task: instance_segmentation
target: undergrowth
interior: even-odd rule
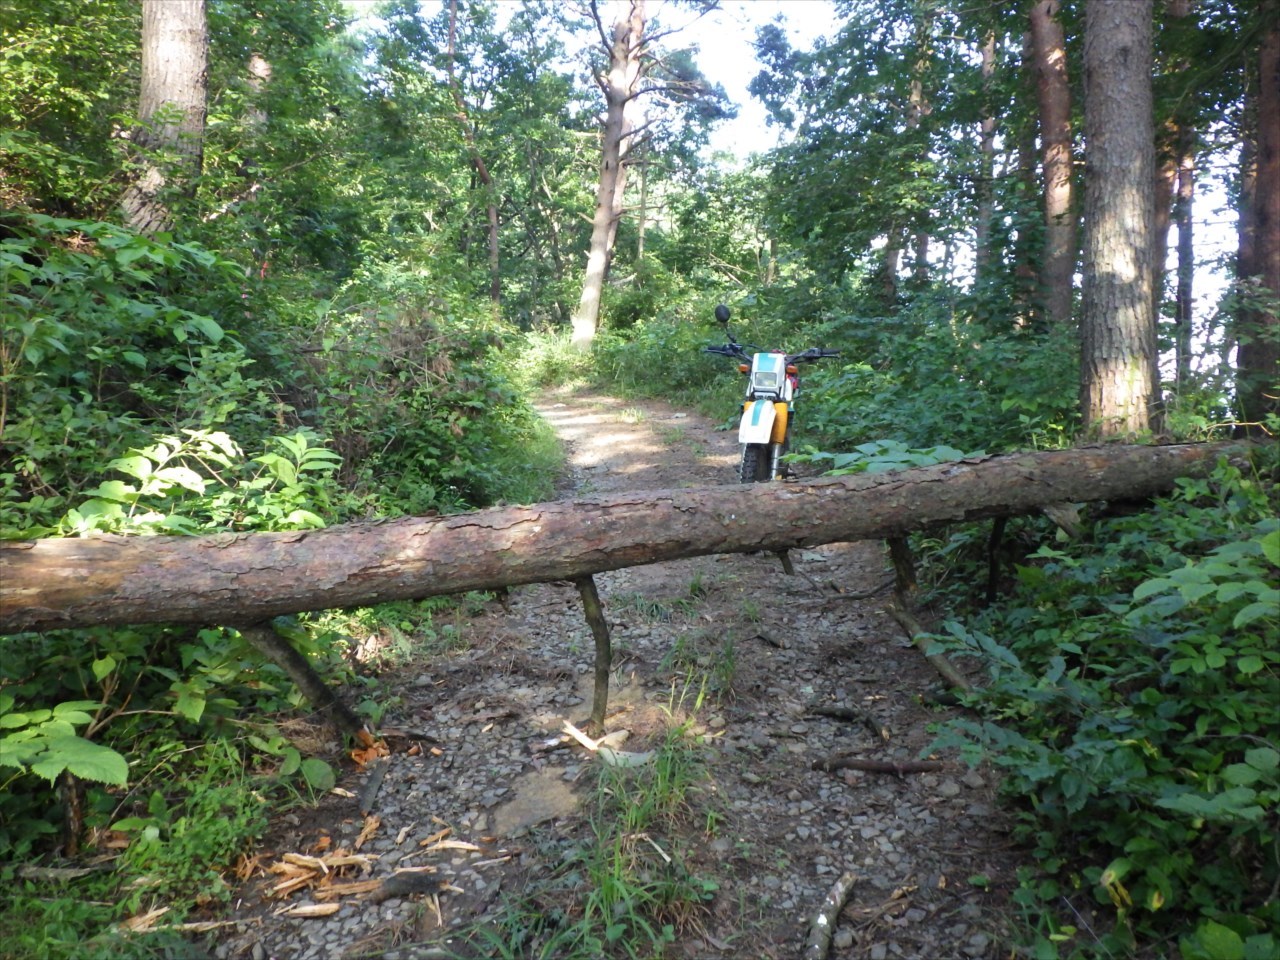
[[[532,502],[550,497],[562,460],[559,443],[521,395],[503,346],[508,332],[466,294],[391,261],[365,265],[335,287],[322,278],[254,273],[198,244],[144,237],[110,224],[30,214],[7,217],[0,252],[0,537],[7,539],[314,529],[347,520],[461,510],[502,502]],[[179,956],[182,939],[172,934],[126,935],[116,923],[167,908],[161,926],[227,899],[236,856],[262,832],[267,809],[310,798],[334,785],[335,769],[293,726],[310,713],[285,675],[228,627],[86,628],[0,637],[0,858],[0,957]],[[368,690],[370,663],[390,663],[453,643],[446,600],[297,618],[281,626],[294,646],[328,677]],[[74,865],[88,858],[114,864],[111,874],[18,873],[18,864]],[[386,698],[363,696],[356,706],[376,722]]]
[[[934,746],[958,747],[971,762],[990,761],[1004,772],[1004,793],[1021,820],[1018,834],[1042,867],[1025,871],[1014,901],[1024,910],[1035,957],[1109,957],[1178,951],[1185,960],[1268,957],[1280,950],[1280,743],[1275,710],[1280,700],[1279,490],[1273,481],[1222,462],[1208,480],[1182,479],[1173,493],[1138,515],[1099,519],[1082,540],[1042,545],[1016,567],[1016,581],[1007,599],[941,629],[936,644],[949,653],[982,661],[990,680],[970,701],[979,717],[948,723]]]

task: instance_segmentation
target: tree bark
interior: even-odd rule
[[[609,71],[599,82],[606,101],[606,113],[602,141],[602,157],[587,265],[579,304],[572,317],[572,343],[579,349],[588,350],[598,329],[601,300],[611,258],[618,219],[621,215],[625,178],[623,163],[631,127],[629,107],[637,93],[642,75],[642,57],[646,19],[644,0],[630,0],[628,16],[613,25],[612,41],[608,45]]]
[[[1259,85],[1257,89],[1256,134],[1253,151],[1242,151],[1242,162],[1251,156],[1253,169],[1245,172],[1246,188],[1241,203],[1240,279],[1251,301],[1241,312],[1239,321],[1238,376],[1237,391],[1243,421],[1259,424],[1268,414],[1280,414],[1280,314],[1275,305],[1280,296],[1280,26],[1274,25],[1280,0],[1265,0],[1264,9],[1272,14],[1272,25],[1263,38],[1259,53]]]
[[[1056,18],[1060,5],[1058,0],[1039,0],[1031,10],[1030,19],[1041,133],[1045,238],[1039,278],[1044,317],[1049,324],[1065,324],[1071,320],[1076,251],[1076,226],[1072,208],[1072,145],[1070,92],[1064,30]]]
[[[1086,8],[1085,65],[1085,135],[1086,145],[1085,235],[1082,296],[1081,410],[1085,429],[1094,436],[1138,436],[1156,427],[1157,383],[1156,328],[1153,307],[1152,257],[1154,161],[1151,72],[1152,0],[1092,0]]]
[[[984,98],[983,113],[980,125],[980,143],[979,147],[980,167],[977,195],[974,254],[975,264],[975,283],[980,285],[987,279],[992,261],[991,240],[991,229],[995,214],[994,182],[995,170],[995,136],[998,124],[988,99],[995,72],[996,37],[993,31],[988,33],[981,50]]]
[[[184,537],[146,536],[0,542],[0,634],[32,630],[157,622],[256,624],[278,615],[559,580],[575,580],[597,572],[702,555],[777,550],[859,539],[885,539],[940,523],[1027,512],[1053,502],[1146,497],[1169,489],[1178,476],[1207,474],[1221,456],[1247,453],[1247,444],[1200,444],[1151,447],[1122,445],[987,458],[888,474],[837,477],[798,483],[756,484],[631,493],[522,507],[495,508],[464,515],[349,524],[321,530]]]
[[[206,0],[144,0],[142,12],[142,75],[138,111],[139,129],[133,139],[145,151],[137,176],[122,195],[121,208],[125,225],[149,236],[172,228],[173,217],[164,195],[168,190],[186,191],[200,171],[207,104],[208,45]]]
[[[1184,125],[1180,130],[1179,165],[1176,203],[1174,217],[1178,232],[1176,292],[1175,297],[1175,382],[1177,390],[1181,392],[1190,379],[1194,312],[1194,274],[1195,270],[1193,222],[1195,181],[1195,162],[1194,131]]]

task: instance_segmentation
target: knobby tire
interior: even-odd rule
[[[767,482],[771,479],[771,450],[768,444],[748,444],[743,447],[740,469],[740,483]]]

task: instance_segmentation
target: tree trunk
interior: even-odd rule
[[[1031,10],[1030,19],[1040,121],[1043,176],[1043,200],[1045,223],[1045,242],[1039,277],[1045,321],[1052,325],[1065,324],[1071,321],[1073,281],[1076,255],[1076,226],[1072,208],[1072,154],[1071,109],[1064,30],[1056,17],[1060,5],[1058,0],[1039,0]]]
[[[1038,266],[1042,258],[1043,242],[1033,242],[1033,233],[1024,226],[1019,226],[1014,233],[1011,253],[1013,265],[1012,306],[1013,326],[1025,330],[1042,317],[1038,284]],[[1037,148],[1036,124],[1024,122],[1011,131],[1016,148],[1014,157],[1019,219],[1024,205],[1030,206],[1030,197],[1043,195],[1037,179]],[[1035,88],[1037,71],[1033,38],[1029,29],[1023,34],[1021,46],[1021,65],[1028,89]]]
[[[1177,278],[1175,301],[1175,381],[1180,392],[1189,382],[1194,314],[1194,275],[1195,269],[1193,224],[1195,177],[1195,161],[1194,132],[1184,125],[1180,131],[1181,136],[1175,220],[1178,229]]]
[[[579,304],[572,317],[572,342],[579,349],[588,350],[598,329],[601,300],[611,258],[618,219],[621,215],[623,190],[625,185],[623,164],[627,138],[631,131],[628,107],[633,101],[640,84],[645,22],[644,0],[630,0],[628,16],[614,24],[611,42],[608,47],[610,62],[608,76],[597,78],[606,99],[606,114],[602,140],[602,157],[587,265]]]
[[[121,206],[124,225],[149,236],[172,228],[173,219],[164,193],[188,191],[200,171],[206,110],[208,57],[206,0],[143,0],[141,81],[138,114],[139,127],[134,139],[143,152],[135,178],[122,195]]]
[[[574,580],[603,571],[709,554],[783,550],[832,542],[898,537],[935,524],[1027,512],[1056,502],[1147,497],[1170,489],[1179,476],[1208,474],[1221,456],[1246,453],[1247,444],[1197,444],[1154,447],[1120,445],[988,458],[888,474],[847,476],[798,483],[756,484],[628,493],[522,507],[496,508],[463,515],[349,524],[316,531],[228,534],[199,537],[104,537],[0,542],[0,633],[154,622],[257,624],[281,614],[427,597],[536,582]]]
[[[1189,96],[1179,100],[1167,125],[1161,167],[1168,167],[1169,189],[1169,219],[1178,232],[1174,298],[1174,394],[1181,393],[1189,378],[1192,346],[1194,257],[1193,234],[1193,211],[1196,137],[1192,118],[1194,106]],[[1155,268],[1156,298],[1156,315],[1159,319],[1165,286],[1166,260],[1168,245],[1168,224],[1158,228]],[[1166,15],[1171,24],[1191,24],[1192,0],[1167,0]],[[1176,76],[1189,67],[1186,57],[1179,55],[1163,66],[1166,73]],[[1162,215],[1161,176],[1157,176],[1157,218]]]
[[[1152,284],[1152,315],[1157,324],[1162,311],[1169,245],[1168,241],[1173,219],[1173,209],[1176,195],[1178,176],[1178,159],[1170,145],[1157,154],[1156,171],[1153,186]]]
[[[914,238],[913,263],[913,280],[918,284],[922,284],[928,281],[929,275],[928,253],[930,244],[930,234],[926,231],[919,231]]]
[[[1248,206],[1249,248],[1246,260],[1242,228],[1241,280],[1253,302],[1242,311],[1239,322],[1238,393],[1242,417],[1247,423],[1260,423],[1267,415],[1280,414],[1280,313],[1275,306],[1280,294],[1280,27],[1274,22],[1280,0],[1265,0],[1264,9],[1273,15],[1272,25],[1263,38],[1259,55],[1255,149],[1253,153],[1252,204],[1242,197],[1242,222]]]
[[[994,32],[989,32],[981,50],[984,98],[983,111],[980,127],[980,167],[977,191],[977,206],[975,222],[975,283],[980,285],[987,277],[992,260],[991,241],[991,230],[994,214],[995,135],[997,127],[997,121],[986,98],[989,96],[995,68],[996,40]]]
[[[1152,289],[1152,253],[1154,158],[1151,75],[1152,0],[1091,0],[1086,9],[1085,57],[1085,124],[1086,156],[1085,229],[1082,299],[1081,409],[1085,430],[1095,436],[1135,436],[1149,432],[1156,424],[1156,336]]]

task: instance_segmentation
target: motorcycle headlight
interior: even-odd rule
[[[782,388],[784,375],[784,362],[785,358],[782,354],[758,353],[753,358],[751,377],[751,383],[753,392],[776,393]]]

